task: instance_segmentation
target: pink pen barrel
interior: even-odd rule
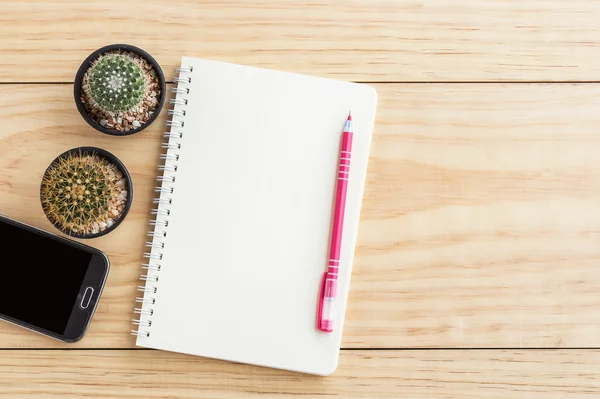
[[[318,318],[318,329],[322,331],[329,332],[333,332],[333,323],[335,316],[335,301],[337,294],[337,290],[343,229],[346,200],[350,171],[350,167],[353,135],[351,122],[352,118],[349,116],[343,133],[338,167],[334,209],[332,225],[328,267],[327,271],[323,276],[319,301]]]
[[[339,265],[341,249],[342,236],[346,203],[347,190],[348,186],[350,171],[351,154],[353,134],[347,127],[344,131],[342,138],[342,143],[337,178],[334,213],[333,217],[332,230],[329,259],[329,267],[333,266],[337,267]],[[338,272],[336,270],[330,272]]]

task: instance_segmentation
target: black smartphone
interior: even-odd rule
[[[70,239],[66,239],[0,215],[0,319],[4,320],[28,329],[66,342],[75,342],[82,338],[92,318],[102,292],[109,270],[109,260],[101,251],[79,243]]]

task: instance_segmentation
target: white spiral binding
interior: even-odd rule
[[[158,243],[150,242],[146,242],[145,245],[146,247],[153,248],[163,249],[164,247],[164,243]]]
[[[151,310],[145,310],[141,308],[134,308],[134,314],[138,314],[151,316],[153,315],[153,311]]]
[[[177,154],[170,154],[166,153],[168,154],[160,154],[159,157],[162,160],[169,160],[178,161],[179,159],[179,155]],[[165,170],[167,170],[166,168]]]
[[[152,265],[148,263],[142,265],[142,268],[151,271],[160,271],[161,269],[160,265]]]
[[[160,231],[157,232],[156,230],[154,231],[149,232],[146,234],[150,237],[166,237],[166,232]]]
[[[192,80],[191,77],[176,77],[173,79],[173,83],[191,83]]]
[[[179,143],[163,143],[162,145],[161,143],[161,148],[166,149],[179,149],[181,148],[181,144]]]
[[[166,220],[151,220],[149,224],[153,226],[157,226],[168,227],[168,221]]]
[[[164,132],[163,135],[164,138],[183,138],[183,133],[179,132]]]
[[[173,176],[158,176],[155,180],[163,182],[161,181],[175,182],[175,177]]]
[[[170,105],[186,105],[188,104],[188,100],[186,99],[169,99],[169,101],[168,101]]]
[[[171,205],[172,201],[170,198],[160,199],[162,198],[155,198],[151,201],[156,205]]]
[[[191,66],[187,66],[189,67],[181,67],[175,68],[176,73],[185,73],[183,72],[191,73],[193,71],[193,67]]]
[[[184,127],[184,122],[180,120],[174,121],[176,120],[170,120],[172,121],[167,121],[167,126],[172,127],[177,127],[181,128]]]
[[[152,209],[151,212],[152,215],[157,216],[161,215],[162,216],[170,216],[170,210],[168,209],[162,209],[158,208],[156,209]]]
[[[173,193],[173,189],[168,187],[165,188],[161,187],[155,187],[154,190],[155,193]]]
[[[173,173],[177,171],[177,165],[168,165],[164,164],[166,165],[160,165],[158,168],[158,170],[162,171],[173,172]],[[173,159],[176,161],[179,159]],[[162,186],[161,189],[163,188]]]
[[[171,116],[185,116],[185,110],[179,110],[169,109],[167,112],[168,115]]]
[[[156,207],[151,212],[153,218],[148,224],[154,228],[146,234],[150,239],[144,244],[148,251],[143,254],[148,261],[142,265],[143,272],[140,276],[140,280],[145,282],[145,285],[141,285],[136,289],[144,296],[135,298],[138,305],[134,308],[134,313],[138,318],[133,319],[132,324],[137,327],[130,332],[139,338],[145,338],[150,337],[158,284],[160,277],[161,265],[169,224],[170,208],[176,179],[177,165],[180,158],[180,151],[182,146],[184,119],[188,102],[189,87],[191,80],[192,67],[183,67],[175,69],[179,76],[172,80],[179,86],[169,90],[176,96],[167,102],[174,107],[166,112],[172,119],[167,122],[170,131],[163,133],[163,137],[168,141],[162,144],[160,148],[167,151],[160,155],[161,164],[157,168],[162,173],[156,177],[157,184],[153,191],[158,195],[151,201]]]
[[[139,314],[152,316],[153,315],[153,311],[151,310],[145,310],[141,308],[134,308],[134,314]]]

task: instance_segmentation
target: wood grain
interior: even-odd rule
[[[154,55],[168,73],[179,63],[182,54],[332,77],[363,81],[597,81],[600,60],[596,55],[600,43],[599,34],[600,2],[588,0],[485,0],[406,0],[400,1],[378,0],[331,0],[274,2],[267,0],[206,1],[174,0],[91,1],[43,0],[33,3],[16,0],[0,0],[0,82],[72,82],[79,65],[93,50],[108,44],[125,42],[142,47]]]
[[[599,349],[541,350],[537,347],[600,347],[600,326],[597,321],[600,247],[600,112],[599,59],[600,2],[591,0],[401,0],[318,0],[314,1],[226,0],[36,1],[0,0],[0,212],[53,232],[38,203],[39,180],[48,163],[64,149],[91,144],[114,152],[128,167],[134,178],[134,204],[126,220],[113,234],[86,242],[107,252],[113,263],[107,286],[87,336],[76,345],[61,344],[0,321],[0,397],[14,399],[72,397],[133,398],[294,398],[307,397],[452,399],[457,398],[598,398]],[[103,45],[126,42],[143,48],[155,56],[169,79],[182,54],[355,81],[377,82],[380,100],[343,343],[339,369],[332,377],[323,378],[150,350],[132,350],[135,341],[128,333],[148,220],[162,125],[158,123],[134,137],[115,138],[102,135],[86,125],[74,109],[71,84],[18,84],[23,83],[71,83],[82,60]],[[518,84],[422,84],[417,82],[523,82]],[[464,348],[444,350],[387,350],[402,347]],[[590,82],[586,84],[530,84],[526,82]],[[521,347],[528,350],[463,349]]]
[[[600,269],[596,268],[600,257],[600,156],[600,113],[600,87],[589,85],[525,85],[503,84],[479,85],[384,85],[376,85],[380,100],[343,343],[345,348],[457,347],[599,347],[600,327],[595,317],[599,303]],[[162,127],[158,122],[142,133],[124,139],[105,136],[88,127],[74,109],[70,85],[0,85],[0,152],[0,212],[52,231],[39,206],[39,178],[50,161],[63,150],[80,145],[100,146],[116,154],[128,167],[133,176],[135,202],[125,222],[112,234],[86,242],[107,252],[113,265],[99,309],[86,337],[76,345],[64,345],[0,322],[1,347],[90,347],[101,348],[132,347],[135,341],[128,333],[149,214],[149,207]]]
[[[599,346],[600,328],[594,315],[600,303],[596,290],[600,283],[600,202],[599,156],[600,90],[594,85],[387,85],[381,90],[382,98],[363,210],[345,344],[397,347],[536,347]]]
[[[545,351],[461,351],[459,357],[455,351],[343,351],[340,360],[336,374],[324,378],[157,351],[4,351],[0,352],[0,397],[13,399],[32,398],[54,398],[68,394],[72,397],[168,399],[175,398],[269,398],[342,397],[348,399],[394,398],[451,399],[479,398],[496,399],[509,399],[542,397],[549,399],[597,398],[600,392],[597,376],[600,371],[600,352],[595,350],[584,352],[563,350]]]

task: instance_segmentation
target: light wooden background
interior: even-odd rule
[[[0,0],[0,213],[52,231],[38,200],[39,181],[45,168],[58,153],[75,146],[96,145],[115,153],[128,167],[134,178],[135,200],[127,220],[112,234],[86,243],[99,247],[111,257],[112,269],[98,311],[86,337],[75,345],[62,344],[0,322],[0,398],[82,397],[145,398],[339,397],[344,398],[597,398],[600,391],[600,271],[600,65],[600,2],[593,0],[449,0],[211,1],[34,1]],[[182,54],[369,83],[379,91],[380,99],[339,370],[332,377],[322,378],[137,348],[129,332],[157,161],[163,120],[134,137],[112,138],[90,129],[76,112],[71,85],[78,66],[89,53],[103,45],[122,42],[137,45],[155,56],[169,77]]]

